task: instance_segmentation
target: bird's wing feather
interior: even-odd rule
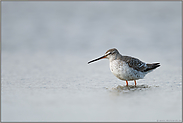
[[[129,66],[130,67],[136,70],[140,71],[144,71],[147,67],[146,63],[143,62],[136,58],[131,57],[127,56],[123,56],[122,58],[124,62],[125,61]]]

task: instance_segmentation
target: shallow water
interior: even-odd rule
[[[175,121],[182,121],[182,73],[181,50],[181,2],[81,2],[6,2],[2,1],[2,28],[1,81],[1,120],[10,122],[21,121],[56,121],[101,121],[138,122]],[[129,81],[129,87],[125,86],[125,82],[118,79],[110,72],[108,60],[103,60],[87,65],[88,61],[103,55],[108,49],[116,47],[122,55],[129,55],[149,63],[156,62],[160,62],[161,66],[152,72],[146,75],[144,79],[138,80],[136,88],[133,81]]]

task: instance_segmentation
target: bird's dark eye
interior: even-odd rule
[[[114,52],[116,51],[112,51],[112,54],[116,53]]]

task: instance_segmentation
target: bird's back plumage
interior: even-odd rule
[[[147,64],[143,62],[136,58],[128,56],[122,56],[121,59],[122,60],[127,63],[129,67],[133,68],[135,70],[142,72],[149,72],[154,69],[160,66],[159,64],[161,63],[157,63]]]

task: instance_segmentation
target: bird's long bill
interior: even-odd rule
[[[105,55],[103,56],[93,60],[89,61],[88,64],[95,61],[105,58],[107,57]]]

